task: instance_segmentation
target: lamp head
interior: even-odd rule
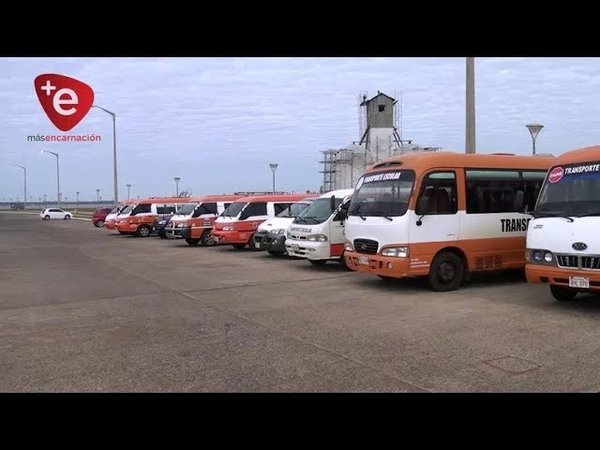
[[[528,129],[533,139],[535,140],[537,136],[544,126],[540,124],[527,124],[526,126]]]

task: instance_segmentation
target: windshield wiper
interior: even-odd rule
[[[359,203],[352,211],[349,211],[349,214],[353,215],[357,215],[364,221],[366,221],[366,219],[363,215],[359,213],[359,209],[361,208],[362,204],[363,203]]]
[[[573,217],[571,217],[567,215],[556,213],[534,213],[536,212],[532,213],[532,214],[534,218],[542,218],[557,217],[564,218],[572,222],[574,221]]]
[[[383,217],[389,220],[389,221],[393,221],[394,220],[390,217],[386,215],[382,215],[381,217]]]

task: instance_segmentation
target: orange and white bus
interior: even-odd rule
[[[179,208],[176,214],[172,216],[165,230],[167,238],[184,238],[189,246],[195,246],[199,244],[203,246],[215,245],[215,241],[211,234],[213,223],[219,215],[223,213],[227,207],[237,199],[245,197],[247,195],[214,195],[208,196],[194,197],[190,198],[188,203]]]
[[[446,291],[458,289],[471,272],[525,267],[525,240],[527,228],[538,193],[547,171],[554,161],[552,156],[518,156],[510,154],[466,154],[445,152],[403,155],[386,159],[374,165],[358,180],[348,212],[346,227],[345,257],[347,266],[355,271],[373,274],[385,279],[422,276],[428,277],[431,288],[437,291]]]
[[[105,218],[103,226],[110,230],[116,230],[116,221],[119,214],[130,204],[134,202],[134,200],[128,200],[120,203],[112,209],[110,213]]]
[[[578,292],[600,292],[600,240],[597,233],[600,226],[600,146],[594,146],[564,153],[557,158],[549,171],[536,204],[527,234],[527,256],[526,275],[529,283],[547,283],[554,298],[559,301],[569,301],[574,299]]]
[[[230,244],[239,249],[243,248],[247,245],[254,249],[256,249],[253,237],[256,232],[259,225],[266,220],[276,216],[287,208],[292,204],[307,197],[307,194],[269,194],[267,195],[256,195],[239,198],[234,202],[214,221],[212,235],[217,239],[219,244]]]
[[[116,228],[120,234],[132,235],[146,237],[152,233],[154,221],[161,216],[172,214],[176,212],[178,208],[189,201],[189,197],[152,197],[145,199],[137,199],[126,207],[117,217]]]

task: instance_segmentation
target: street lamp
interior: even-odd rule
[[[130,200],[130,189],[132,185],[130,184],[126,184],[128,190],[127,199],[128,200]]]
[[[115,205],[118,204],[118,188],[117,167],[117,163],[116,140],[116,113],[115,113],[97,105],[93,105],[91,106],[102,110],[112,116],[113,124],[113,160],[114,194],[114,201]]]
[[[59,166],[59,154],[57,153],[45,150],[42,150],[42,153],[46,153],[54,155],[56,157],[57,173],[57,198],[58,206],[60,209],[60,201],[61,203],[60,194],[60,187]]]
[[[467,57],[466,60],[466,130],[465,153],[476,153],[476,127],[475,104],[475,82],[474,61],[474,57]]]
[[[174,177],[174,180],[176,184],[176,197],[180,196],[179,195],[178,186],[179,182],[181,179],[181,177]]]
[[[22,169],[23,169],[24,179],[24,209],[27,209],[27,185],[26,168],[25,166],[17,165],[13,165]]]
[[[273,173],[273,186],[272,191],[274,194],[275,190],[275,173],[278,166],[278,164],[276,163],[270,163],[269,165]]]
[[[536,139],[538,135],[544,126],[540,124],[527,124],[526,126],[531,134],[533,147],[532,148],[533,153],[531,154],[535,155],[536,153]]]
[[[96,189],[97,195],[97,203],[99,203],[100,199],[100,194],[99,196],[100,190],[101,189]]]
[[[78,190],[76,193],[76,209],[80,208],[79,207],[79,196],[80,192]]]

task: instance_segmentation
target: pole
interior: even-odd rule
[[[116,138],[116,114],[112,112],[113,124],[113,154],[114,176],[114,205],[118,204],[118,188],[117,165],[117,161]]]
[[[128,191],[127,196],[127,200],[131,199],[130,198],[130,192],[131,184],[128,184],[126,185],[128,190],[127,193]]]
[[[58,206],[60,209],[61,204],[60,187],[59,168],[59,155],[57,154],[55,154],[56,158],[57,168],[57,194]]]
[[[275,190],[275,171],[273,171],[273,186],[272,191],[274,194]]]
[[[537,154],[536,153],[536,141],[534,137],[533,139],[533,155]]]
[[[76,192],[76,201],[77,205],[76,207],[78,210],[79,206],[79,192],[80,191]]]
[[[24,166],[24,210],[28,209],[27,208],[27,182],[26,169]]]
[[[465,153],[476,153],[476,138],[475,129],[476,125],[475,114],[475,85],[474,62],[474,57],[467,57],[466,60],[466,144]]]

